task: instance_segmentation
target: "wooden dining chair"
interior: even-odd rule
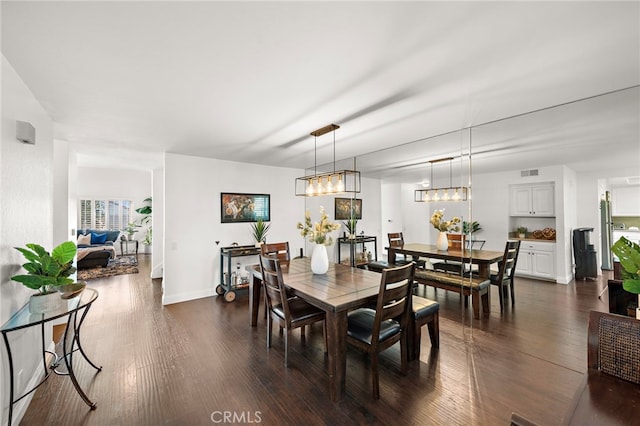
[[[400,340],[401,362],[401,372],[404,376],[407,372],[408,342],[408,334],[412,303],[411,298],[415,268],[415,264],[411,263],[406,265],[382,270],[380,289],[375,309],[367,308],[361,308],[348,313],[347,342],[369,354],[371,358],[371,368],[373,392],[374,398],[379,399],[378,353],[392,346]]]
[[[274,322],[284,329],[285,367],[288,367],[288,342],[292,330],[301,327],[304,334],[304,326],[312,324],[319,321],[323,321],[323,336],[325,348],[327,352],[325,312],[309,304],[301,298],[288,296],[284,284],[279,260],[273,256],[266,256],[260,255],[260,263],[268,310],[267,321],[267,348],[271,347],[272,326]]]
[[[490,274],[490,283],[493,285],[498,286],[501,311],[504,309],[504,298],[507,297],[507,290],[510,290],[511,302],[513,306],[515,302],[514,291],[514,277],[521,240],[516,241],[507,241],[503,257],[498,266],[498,274]]]
[[[415,261],[417,267],[424,269],[426,266],[426,261],[415,256],[411,260],[407,259],[406,255],[402,255],[402,259],[398,259],[398,254],[395,259],[389,259],[389,263],[392,263],[396,265],[405,265]],[[403,248],[404,244],[403,232],[397,233],[388,233],[388,237],[389,247]]]
[[[265,256],[269,256],[277,258],[279,262],[280,266],[283,270],[287,271],[290,264],[291,259],[288,240],[287,242],[267,243],[263,243],[261,246],[261,254]],[[265,311],[265,318],[268,313],[269,309],[267,305],[266,295],[264,295]],[[304,326],[301,331],[304,335]]]
[[[288,267],[291,259],[289,245],[288,240],[287,242],[269,243],[265,243],[261,245],[261,254],[264,256],[275,256],[280,262],[280,267]]]
[[[469,263],[465,263],[458,261],[445,260],[437,262],[432,262],[432,266],[434,270],[460,275],[468,275],[477,270],[477,267],[475,267]],[[485,243],[485,240],[473,240],[465,238],[462,234],[451,234],[453,241],[451,248],[455,248],[460,249],[463,245],[465,250],[481,250]]]

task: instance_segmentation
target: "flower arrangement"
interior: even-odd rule
[[[297,228],[301,230],[301,235],[305,238],[309,237],[309,241],[317,244],[328,245],[333,244],[333,238],[327,234],[331,232],[339,229],[341,224],[330,222],[328,217],[322,206],[320,210],[321,221],[312,224],[309,209],[305,213],[305,220],[304,224],[298,221]]]
[[[456,232],[460,231],[460,226],[458,225],[460,222],[460,217],[454,217],[448,221],[443,221],[444,209],[440,210],[435,210],[431,217],[430,222],[434,228],[441,232]]]

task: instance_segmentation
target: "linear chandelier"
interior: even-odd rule
[[[312,196],[331,195],[347,193],[359,193],[361,184],[360,172],[355,170],[335,170],[335,132],[340,126],[334,124],[330,124],[310,133],[314,138],[314,174],[295,179],[296,196]],[[329,132],[333,132],[333,171],[317,173],[317,138]]]
[[[437,187],[426,189],[417,189],[414,193],[414,202],[429,202],[452,201],[466,201],[468,197],[469,188],[465,186],[460,186],[456,187],[452,186],[452,163],[453,157],[444,158],[430,161],[430,185],[433,185],[433,164],[448,161],[449,163],[449,187]]]

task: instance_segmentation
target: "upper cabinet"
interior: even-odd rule
[[[512,185],[510,188],[510,216],[526,216],[555,217],[554,196],[554,183],[542,183],[540,184]]]
[[[627,187],[620,187],[612,188],[612,216],[640,216],[640,186],[629,186]]]

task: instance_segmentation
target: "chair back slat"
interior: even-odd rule
[[[265,243],[261,245],[261,254],[264,256],[275,256],[280,262],[280,267],[289,266],[291,258],[290,253],[289,246],[289,242],[279,242],[277,243]]]
[[[415,268],[415,263],[411,263],[397,268],[384,269],[382,275],[380,289],[376,306],[376,317],[374,322],[372,344],[378,340],[382,321],[389,319],[393,319],[399,322],[402,328],[406,329],[410,311],[412,305],[411,298]]]
[[[266,298],[269,309],[282,304],[282,309],[285,315],[285,319],[288,323],[290,319],[288,302],[284,288],[282,273],[278,259],[274,256],[266,256],[260,255],[260,261],[262,276],[262,280]]]
[[[404,244],[403,233],[401,232],[397,233],[388,233],[388,239],[390,248],[391,247],[403,247]]]
[[[510,280],[515,272],[516,264],[520,246],[521,242],[520,239],[516,241],[509,241],[506,243],[505,250],[502,260],[499,262],[498,281],[503,281]]]

